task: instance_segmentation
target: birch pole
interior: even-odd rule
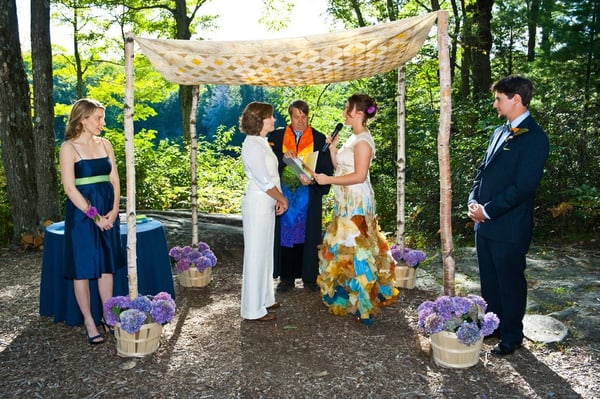
[[[195,85],[192,89],[192,99],[190,119],[190,141],[191,145],[190,156],[191,184],[191,195],[192,217],[192,247],[197,249],[198,243],[198,207],[197,184],[197,149],[198,145],[196,124],[199,92],[199,86]]]
[[[437,34],[439,61],[440,89],[440,121],[438,137],[438,154],[440,181],[440,232],[442,248],[443,274],[443,294],[451,296],[455,296],[455,264],[451,221],[452,199],[449,144],[451,120],[451,88],[450,67],[448,43],[448,11],[439,11],[437,22],[438,30]]]
[[[405,144],[406,140],[405,119],[406,77],[406,66],[404,64],[398,68],[398,81],[397,85],[398,91],[397,96],[398,100],[397,107],[397,121],[398,131],[397,154],[397,159],[396,163],[397,169],[397,220],[396,243],[402,253],[404,252],[405,244],[405,190],[406,168],[406,157]]]
[[[136,243],[137,245],[136,228],[136,214],[135,203],[136,203],[135,188],[134,136],[133,116],[134,104],[133,62],[134,58],[134,39],[132,33],[127,33],[125,37],[125,76],[124,113],[125,150],[126,168],[126,193],[127,197],[126,206],[127,232],[127,260],[128,288],[129,298],[132,300],[138,297]]]

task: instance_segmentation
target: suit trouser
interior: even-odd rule
[[[281,246],[281,271],[280,275],[282,280],[291,281],[293,283],[294,279],[302,277],[303,256],[304,248],[304,244],[295,244],[292,248]]]
[[[525,314],[527,295],[527,284],[524,273],[526,266],[526,256],[528,245],[522,249],[523,245],[490,239],[476,233],[476,245],[480,276],[481,290],[482,296],[488,305],[487,311],[496,313],[500,320],[499,329],[502,341],[510,344],[521,343],[523,338],[523,325],[522,321]]]

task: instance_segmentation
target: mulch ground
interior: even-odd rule
[[[122,358],[117,355],[114,338],[99,346],[87,345],[82,327],[69,327],[38,315],[41,252],[1,249],[0,272],[0,398],[381,398],[600,398],[600,361],[598,341],[571,334],[562,343],[545,345],[529,342],[511,356],[500,358],[487,355],[495,339],[485,340],[479,364],[467,369],[448,369],[437,366],[432,359],[429,341],[416,331],[416,309],[423,300],[435,298],[439,293],[438,289],[422,288],[403,290],[397,303],[379,312],[373,326],[358,325],[351,317],[332,316],[321,303],[316,293],[300,288],[277,296],[284,306],[276,310],[277,321],[268,323],[250,322],[240,319],[239,310],[243,248],[236,228],[212,226],[218,237],[212,246],[219,260],[210,285],[204,288],[183,288],[176,284],[177,312],[175,320],[164,327],[159,350],[143,358]]]

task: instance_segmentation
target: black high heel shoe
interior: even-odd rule
[[[108,324],[106,322],[104,318],[103,320],[102,318],[101,323],[105,331],[109,333],[114,336],[114,328]]]
[[[84,331],[85,331],[88,342],[91,345],[97,345],[101,344],[105,342],[105,339],[104,334],[99,333],[98,335],[91,337],[90,336],[84,324]],[[98,339],[101,339],[99,342]]]

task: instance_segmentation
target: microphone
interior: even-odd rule
[[[333,141],[338,134],[344,126],[342,123],[338,123],[335,127],[331,135],[331,140]],[[327,150],[329,146],[330,143],[325,143],[321,151],[323,152]]]

